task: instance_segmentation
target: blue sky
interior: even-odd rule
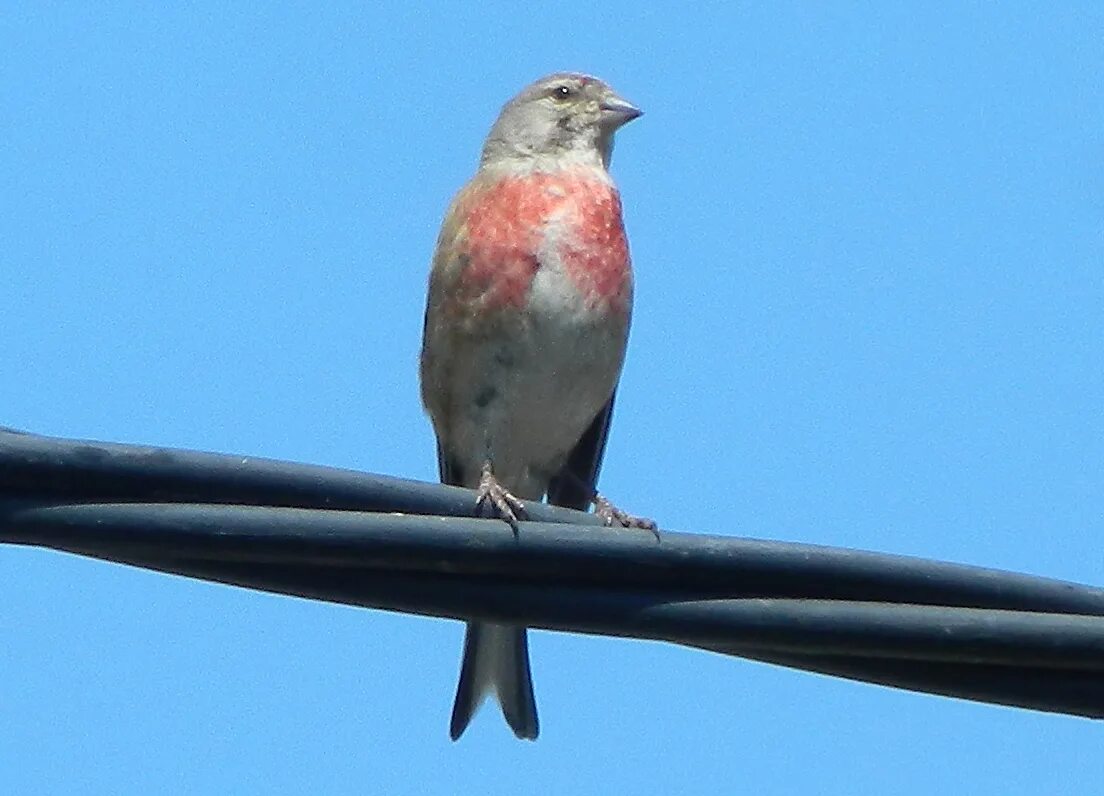
[[[605,493],[670,528],[868,548],[1104,584],[1104,367],[1102,22],[1098,4],[770,4],[699,7],[561,1],[527,10],[491,1],[407,9],[348,3],[247,12],[238,4],[27,5],[0,18],[0,362],[0,423],[48,434],[244,453],[434,479],[433,435],[418,402],[416,370],[428,259],[446,202],[473,170],[481,141],[502,102],[531,79],[560,68],[595,72],[647,112],[620,134],[612,171],[621,186],[638,283],[634,327],[602,483]],[[10,793],[609,793],[1070,793],[1098,788],[1104,774],[1100,728],[1092,722],[893,691],[657,644],[536,632],[531,641],[543,736],[535,745],[515,741],[495,711],[484,710],[458,745],[446,736],[462,631],[460,624],[280,598],[42,551],[0,549],[0,781]]]

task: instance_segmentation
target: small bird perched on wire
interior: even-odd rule
[[[453,200],[445,217],[432,261],[421,357],[421,393],[436,433],[441,482],[478,490],[477,510],[487,503],[517,531],[526,500],[539,501],[545,494],[553,504],[585,510],[593,503],[606,524],[651,528],[655,525],[619,511],[595,490],[627,341],[634,284],[618,192],[608,171],[615,130],[642,114],[601,80],[582,74],[559,72],[530,84],[504,106],[484,143],[479,169]],[[536,739],[539,730],[524,627],[469,622],[449,735],[457,740],[487,693],[494,691],[512,730],[519,738]]]

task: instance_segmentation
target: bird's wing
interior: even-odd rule
[[[453,347],[455,334],[449,330],[455,325],[452,315],[457,309],[455,305],[458,284],[469,261],[464,252],[464,242],[468,233],[465,221],[467,205],[475,186],[470,182],[452,201],[445,215],[432,260],[423,325],[423,341],[420,359],[421,398],[433,421],[437,432],[440,476],[443,483],[458,485],[462,484],[463,474],[446,465],[440,447],[441,436],[447,432],[448,415],[451,398],[448,387],[452,382]]]
[[[549,503],[584,511],[588,510],[596,493],[597,482],[607,441],[616,392],[596,416],[573,450],[559,473],[551,480],[547,494]]]
[[[439,479],[442,484],[457,486],[467,486],[465,479],[465,475],[459,466],[459,463],[453,458],[448,457],[438,436],[437,445],[437,453],[439,472]]]

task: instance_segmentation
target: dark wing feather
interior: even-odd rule
[[[437,442],[437,447],[439,471],[439,477],[442,484],[457,486],[465,486],[464,479],[464,475],[455,460],[448,458],[439,439]]]
[[[616,392],[614,393],[573,449],[561,471],[551,480],[548,491],[548,502],[555,505],[587,511],[593,501],[597,487],[597,482],[607,441]]]

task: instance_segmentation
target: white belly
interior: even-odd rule
[[[456,378],[453,394],[454,419],[451,446],[466,473],[477,474],[484,461],[489,459],[500,482],[521,497],[537,500],[598,412],[610,398],[619,377],[625,349],[628,322],[626,315],[589,307],[561,268],[544,266],[537,273],[530,292],[528,311],[511,319],[509,330],[490,338],[474,339],[456,351],[459,361],[454,363]]]

